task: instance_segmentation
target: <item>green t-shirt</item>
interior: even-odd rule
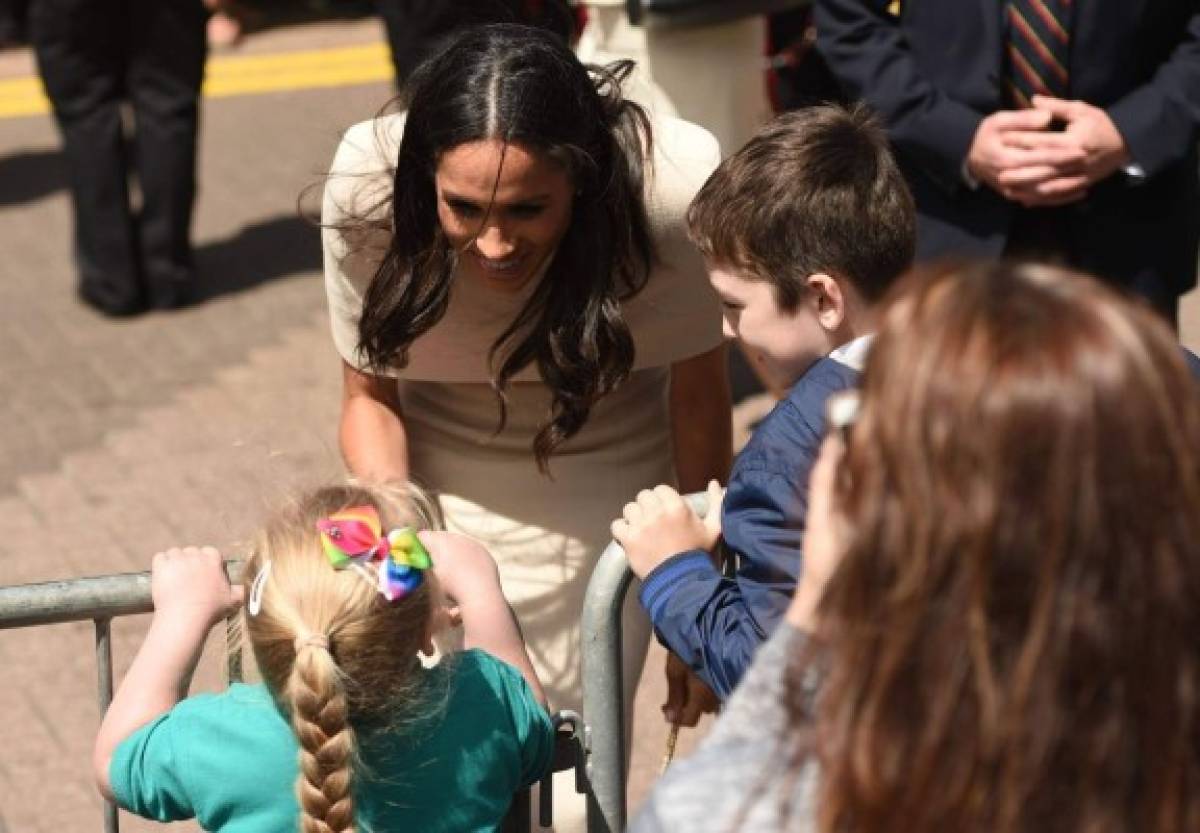
[[[481,651],[471,650],[455,656],[447,671],[428,670],[431,716],[408,724],[401,732],[359,732],[359,742],[366,769],[355,778],[356,820],[361,830],[379,833],[408,830],[428,833],[495,830],[518,790],[540,779],[550,767],[554,742],[552,722],[517,670]],[[298,746],[290,727],[263,685],[234,684],[224,693],[191,696],[123,741],[114,753],[108,776],[119,805],[134,813],[164,822],[194,817],[205,830],[226,833],[279,833],[297,831],[299,808],[293,791],[298,773]]]

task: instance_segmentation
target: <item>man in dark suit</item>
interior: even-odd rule
[[[954,254],[983,256],[1022,255],[1059,260],[1104,277],[1146,298],[1174,323],[1179,295],[1195,285],[1200,223],[1197,141],[1200,134],[1200,0],[899,0],[815,0],[818,47],[848,95],[863,98],[881,114],[914,193],[919,211],[918,259]]]
[[[574,18],[565,0],[377,0],[378,10],[384,21],[395,70],[397,87],[401,88],[418,65],[440,48],[458,32],[471,26],[497,22],[518,23],[540,26],[559,33],[566,39],[573,35]]]
[[[108,315],[130,315],[148,308],[174,308],[188,300],[194,286],[190,229],[194,199],[199,97],[206,53],[205,34],[206,11],[201,0],[35,0],[29,11],[29,31],[39,67],[63,139],[75,216],[75,251],[81,300]],[[140,209],[134,209],[128,188],[134,175],[141,192]],[[132,116],[132,142],[127,139],[122,111],[127,104]]]

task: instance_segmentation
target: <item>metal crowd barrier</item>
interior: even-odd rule
[[[604,551],[593,573],[586,592],[581,624],[584,721],[569,711],[555,716],[556,725],[571,730],[560,734],[555,757],[555,772],[575,769],[576,789],[588,795],[588,833],[620,833],[627,825],[626,783],[627,777],[622,660],[622,605],[633,578],[622,548],[613,541]],[[113,696],[111,622],[116,617],[153,612],[149,572],[0,587],[0,630],[90,620],[94,622],[99,714],[105,713]],[[230,682],[242,680],[242,657],[235,631],[237,614],[227,620],[227,677]],[[531,810],[527,791],[517,796],[503,831],[531,830]],[[103,812],[104,833],[117,833],[119,825],[116,805],[106,802]],[[551,812],[548,786],[541,791],[540,821],[547,826]],[[242,564],[231,560],[225,564],[231,581],[239,581]],[[688,495],[689,503],[702,515],[707,504],[704,495]]]
[[[626,794],[628,751],[626,747],[622,649],[622,611],[624,600],[634,577],[622,548],[614,541],[609,544],[596,565],[586,591],[581,623],[584,730],[584,741],[587,747],[588,803],[588,833],[621,833],[628,823]],[[704,492],[686,495],[686,500],[697,513],[704,517],[709,507]]]
[[[94,622],[97,669],[99,714],[103,715],[111,701],[113,693],[111,635],[111,619],[121,616],[153,612],[150,589],[150,572],[131,574],[121,574],[27,585],[0,587],[0,630],[90,620]],[[230,682],[242,680],[242,667],[240,647],[234,636],[236,616],[227,619],[227,675]],[[106,801],[103,811],[104,833],[117,833],[119,826],[116,805]],[[241,573],[241,562],[226,562],[226,568],[231,581],[238,581]]]

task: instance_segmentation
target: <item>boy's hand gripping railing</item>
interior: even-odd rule
[[[153,612],[149,573],[123,574],[0,588],[0,630],[87,620],[94,621],[97,665],[99,714],[103,715],[112,699],[113,685],[110,625],[112,619],[121,616]],[[230,681],[240,680],[242,675],[241,652],[234,638],[235,615],[227,620],[227,673]],[[118,829],[117,808],[107,801],[104,810],[104,833],[116,833]],[[227,562],[226,567],[231,581],[237,581],[241,572],[241,562]]]
[[[614,541],[608,545],[595,567],[586,592],[581,626],[584,729],[585,746],[588,751],[587,773],[590,787],[588,794],[588,833],[621,833],[627,826],[626,784],[628,758],[625,733],[622,646],[622,610],[625,597],[634,577],[622,548]],[[706,514],[708,501],[704,493],[694,493],[684,497],[700,516]]]

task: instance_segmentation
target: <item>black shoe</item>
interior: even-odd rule
[[[172,310],[192,306],[196,301],[193,279],[179,281],[159,282],[151,284],[148,290],[149,299],[148,306],[154,310]]]
[[[100,292],[86,284],[80,284],[77,289],[77,296],[82,303],[108,317],[115,318],[124,318],[138,315],[148,310],[145,302],[140,296],[126,297],[113,297],[111,293]]]

